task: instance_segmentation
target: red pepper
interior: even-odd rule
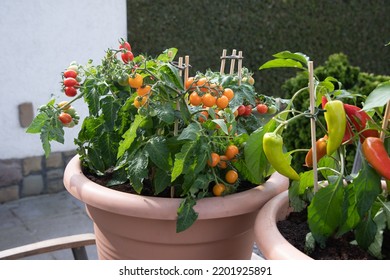
[[[375,129],[370,129],[364,130],[368,121],[372,118],[364,111],[360,108],[356,106],[348,104],[344,104],[344,109],[349,119],[343,139],[342,143],[350,144],[352,143],[353,131],[353,127],[359,134],[361,144],[368,137],[379,137],[379,132]],[[323,110],[328,101],[326,97],[322,95],[322,106]]]
[[[380,138],[372,137],[367,137],[364,141],[362,145],[362,150],[365,157],[367,161],[377,172],[379,174],[387,180],[390,180],[390,158],[384,146],[384,142]]]
[[[371,137],[379,137],[379,135],[378,131],[374,129],[370,129],[364,130],[366,127],[367,121],[371,120],[371,117],[364,111],[360,108],[356,106],[347,104],[344,104],[344,108],[347,115],[352,124],[357,132],[359,132],[359,137],[362,144],[366,138]]]

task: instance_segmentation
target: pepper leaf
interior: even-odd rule
[[[365,105],[364,105],[362,110],[367,111],[371,109],[384,106],[390,99],[390,82],[385,82],[380,84],[370,93],[365,102]]]

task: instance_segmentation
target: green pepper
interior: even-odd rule
[[[293,180],[299,180],[300,178],[296,171],[290,166],[289,156],[283,152],[283,140],[282,136],[274,132],[269,132],[264,134],[263,141],[263,149],[266,156],[269,162],[277,172]]]
[[[324,113],[325,119],[327,126],[328,132],[327,155],[329,156],[333,154],[338,148],[342,143],[346,129],[347,121],[343,103],[338,100],[334,100],[326,103],[325,108],[326,112]]]

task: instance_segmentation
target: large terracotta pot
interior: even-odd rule
[[[76,155],[67,165],[64,176],[64,183],[66,188],[72,195],[86,204],[86,209],[94,224],[99,259],[251,259],[254,240],[253,229],[255,218],[260,208],[271,198],[288,188],[288,179],[276,172],[262,185],[247,191],[222,197],[205,198],[198,201],[194,211],[199,213],[198,219],[188,230],[176,234],[176,227],[177,209],[182,199],[163,198],[135,195],[116,191],[92,182],[83,175],[79,159]]]
[[[278,229],[277,222],[286,218],[291,211],[289,204],[288,191],[286,190],[274,197],[263,206],[256,217],[254,230],[256,243],[259,249],[267,260],[312,260],[312,259],[289,243],[282,235]]]

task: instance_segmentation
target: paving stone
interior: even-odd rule
[[[51,180],[56,179],[63,178],[64,170],[65,169],[54,169],[50,170],[46,172],[46,176],[47,180]]]
[[[19,186],[17,185],[13,185],[9,186],[0,188],[0,203],[2,203],[12,201],[18,199],[19,199]],[[1,218],[0,220],[1,222]]]
[[[65,165],[78,153],[74,150],[69,151],[63,152],[63,156],[65,164]]]
[[[23,159],[23,175],[29,175],[30,173],[37,172],[41,172],[42,170],[42,157],[40,156],[36,156],[34,157],[30,157]]]
[[[0,187],[18,184],[22,178],[23,178],[22,173],[21,161],[16,159],[10,159],[8,160],[0,160]]]
[[[22,197],[36,195],[38,195],[42,193],[44,189],[44,183],[42,175],[28,175],[23,179],[22,188]]]
[[[53,152],[55,153],[51,153],[49,157],[46,160],[46,168],[59,168],[64,166],[63,162],[62,153],[60,152]]]
[[[48,180],[47,183],[47,192],[50,193],[55,193],[66,190],[63,184],[63,180],[61,177],[60,179],[52,180]]]

